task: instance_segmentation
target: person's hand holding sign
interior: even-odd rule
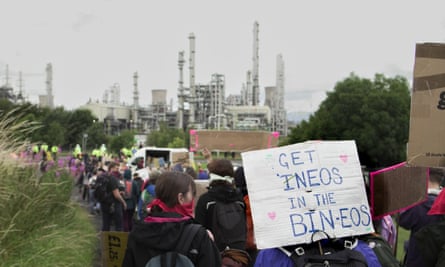
[[[201,152],[202,152],[202,154],[207,161],[208,163],[212,161],[212,157],[211,153],[208,149],[207,147],[204,147]]]

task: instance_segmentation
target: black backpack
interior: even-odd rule
[[[386,240],[379,236],[371,234],[367,234],[369,235],[364,235],[359,237],[359,239],[365,242],[373,251],[377,257],[382,267],[400,267],[401,263],[399,262],[394,254],[392,249]]]
[[[434,266],[442,266],[437,264],[439,260],[443,262],[444,257],[445,233],[445,221],[442,221],[428,225],[423,227],[413,235],[416,242],[416,246],[425,263],[425,267]]]
[[[310,244],[306,244],[294,247],[290,251],[289,247],[278,248],[287,255],[292,261],[295,267],[327,267],[325,266],[334,267],[367,267],[368,265],[364,256],[358,251],[352,250],[352,241],[336,240],[332,239],[328,234],[322,231],[315,231],[312,236]],[[322,233],[328,238],[313,243],[314,234],[319,232]]]
[[[169,251],[153,257],[146,263],[145,267],[191,267],[195,266],[191,260],[185,255],[189,254],[189,250],[192,242],[194,238],[202,226],[198,224],[190,224],[185,226],[185,228],[182,234],[174,251]]]
[[[96,180],[94,184],[94,195],[95,199],[101,203],[105,204],[109,204],[113,203],[114,197],[110,189],[109,188],[109,184],[112,178],[110,175],[106,174],[102,174],[96,178]]]
[[[220,252],[228,247],[236,249],[245,250],[247,230],[246,223],[245,203],[242,201],[227,202],[215,201],[207,202],[207,209],[212,212],[211,223],[211,230],[214,235],[216,244]]]

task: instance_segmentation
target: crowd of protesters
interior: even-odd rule
[[[191,247],[199,251],[199,255],[186,254],[196,266],[230,266],[234,267],[251,266],[272,266],[271,262],[283,260],[283,266],[293,266],[292,260],[280,250],[269,249],[260,251],[256,248],[248,192],[243,167],[234,168],[229,159],[213,159],[208,149],[202,151],[206,162],[195,164],[183,159],[177,162],[155,166],[138,166],[133,170],[128,167],[126,161],[136,149],[122,150],[116,158],[108,156],[104,145],[90,154],[82,153],[79,145],[75,146],[70,157],[60,158],[61,149],[56,145],[41,144],[33,146],[26,152],[35,162],[39,162],[39,169],[43,172],[53,165],[60,164],[65,160],[78,188],[79,197],[88,204],[92,216],[101,216],[102,222],[101,231],[122,231],[129,232],[129,241],[123,266],[144,266],[147,261],[164,250],[174,250],[181,236],[189,231],[187,225],[201,225],[197,235],[193,239]],[[431,168],[429,174],[428,201],[404,211],[395,217],[387,216],[379,221],[374,221],[376,229],[395,255],[396,248],[396,231],[392,219],[396,217],[398,224],[412,232],[405,245],[405,257],[399,266],[435,266],[424,258],[420,242],[416,244],[416,232],[425,233],[421,230],[430,225],[445,225],[443,218],[445,196],[439,197],[443,183],[444,171],[439,168]],[[239,208],[242,212],[241,224],[232,230],[233,237],[220,230],[215,218],[216,202],[239,203]],[[95,198],[95,188],[98,178],[104,175],[111,177],[108,190],[112,193],[113,202],[109,203],[102,203]],[[197,180],[207,180],[206,189],[197,196]],[[368,266],[384,266],[378,260],[374,261],[365,255]],[[436,257],[440,259],[443,250],[437,249]],[[148,168],[147,172],[137,172],[141,168]],[[434,203],[434,212],[429,212]],[[443,202],[435,203],[436,198]],[[439,261],[435,258],[434,263]]]

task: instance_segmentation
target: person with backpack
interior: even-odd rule
[[[250,262],[254,262],[256,258],[258,252],[257,247],[255,242],[254,231],[253,221],[251,212],[250,203],[244,172],[244,167],[240,165],[235,171],[234,176],[236,187],[242,194],[244,202],[246,206],[246,225],[247,229],[246,238],[246,247],[245,249],[253,261]]]
[[[137,184],[132,178],[132,174],[130,169],[126,169],[123,175],[125,186],[125,191],[123,195],[127,206],[123,213],[123,228],[126,233],[132,230],[133,224],[133,219],[137,205],[137,201],[140,189]]]
[[[427,214],[440,191],[440,185],[443,175],[442,169],[438,168],[429,168],[428,191],[428,197],[426,201],[407,210],[401,213],[398,220],[399,225],[404,228],[411,231],[404,261],[404,266],[411,267],[426,266],[425,261],[422,256],[414,238],[415,234],[425,226],[437,223],[442,219],[441,215],[429,215]]]
[[[129,235],[126,251],[122,266],[128,267],[161,266],[160,260],[164,258],[168,264],[175,260],[177,266],[221,267],[221,257],[215,244],[212,240],[207,230],[199,224],[194,223],[193,214],[194,198],[196,194],[196,186],[192,177],[185,173],[168,171],[162,173],[159,177],[156,183],[156,198],[149,204],[150,212],[149,216],[145,218],[143,222],[135,224],[133,229]]]
[[[196,220],[213,233],[218,248],[221,252],[228,247],[235,249],[245,250],[246,246],[246,221],[245,204],[241,192],[236,190],[234,182],[234,169],[232,164],[229,160],[223,159],[213,159],[207,166],[210,173],[209,187],[208,191],[201,195],[196,206]]]
[[[96,178],[95,194],[95,198],[100,202],[101,211],[102,215],[102,231],[110,231],[111,223],[114,220],[115,231],[123,231],[123,210],[127,208],[126,203],[121,194],[119,178],[118,178],[117,174],[120,174],[118,170],[119,166],[117,162],[111,162],[108,166],[108,172]]]

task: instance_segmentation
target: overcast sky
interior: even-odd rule
[[[352,72],[363,78],[372,78],[375,73],[382,73],[390,77],[397,75],[406,76],[411,83],[416,42],[443,42],[445,38],[445,1],[374,0],[370,1],[344,0],[309,1],[285,0],[227,0],[223,1],[201,0],[143,1],[81,0],[70,1],[50,0],[0,0],[1,11],[0,22],[0,84],[5,83],[5,65],[9,65],[11,85],[18,90],[18,71],[23,72],[25,94],[32,100],[37,100],[37,95],[45,93],[45,68],[47,63],[53,63],[53,90],[55,105],[72,109],[86,103],[89,98],[101,100],[104,92],[117,82],[120,86],[121,102],[132,103],[133,73],[137,71],[139,75],[140,104],[146,106],[151,103],[151,89],[168,89],[168,102],[172,98],[176,104],[179,73],[177,65],[178,52],[184,49],[186,61],[189,56],[188,35],[193,32],[196,38],[196,83],[209,83],[212,73],[224,74],[226,79],[226,94],[239,94],[246,77],[246,71],[252,68],[253,42],[253,25],[256,20],[259,24],[259,55],[261,99],[264,99],[264,87],[275,85],[277,54],[282,54],[285,62],[285,104],[288,111],[315,111],[327,92],[333,89],[336,82],[343,80]],[[186,63],[184,75],[186,87],[188,85],[188,64]]]

